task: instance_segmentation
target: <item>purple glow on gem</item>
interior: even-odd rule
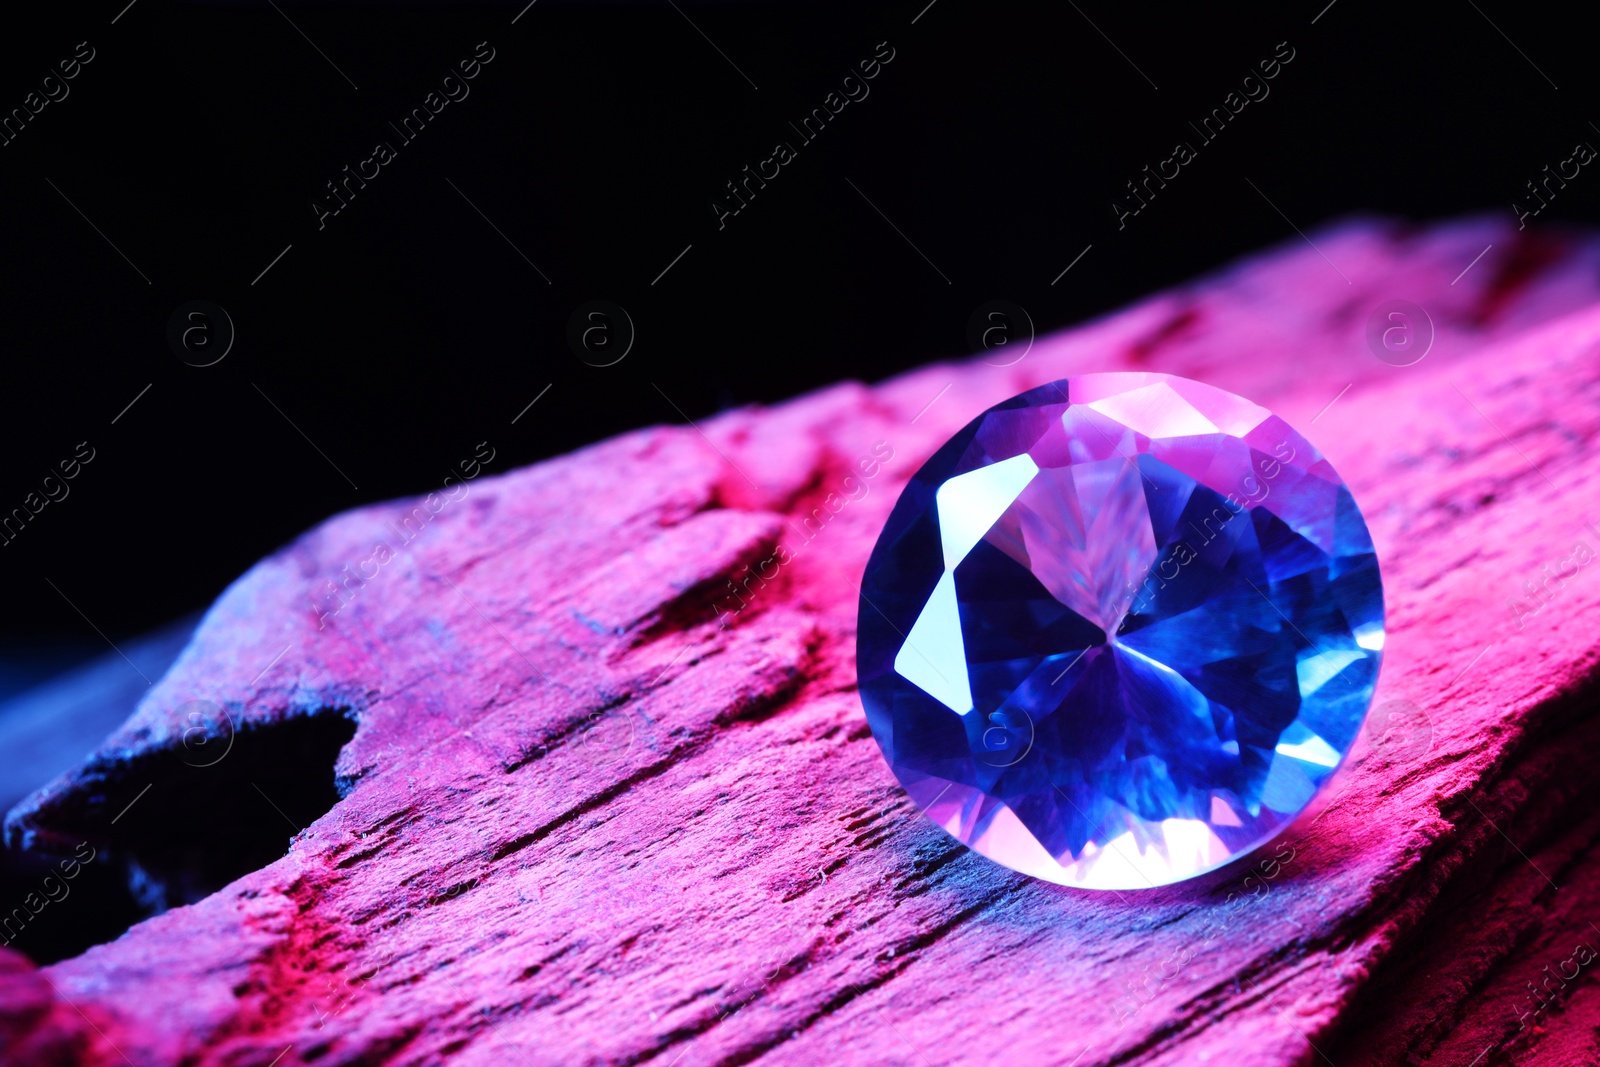
[[[886,524],[863,576],[857,663],[862,697],[876,740],[910,797],[945,831],[997,862],[1049,881],[1090,888],[1138,889],[1193,877],[1257,847],[1288,825],[1335,772],[1357,735],[1375,686],[1383,641],[1383,602],[1377,561],[1362,517],[1344,484],[1310,443],[1264,408],[1202,383],[1150,372],[1084,375],[1041,386],[986,411],[952,438],[912,478]]]

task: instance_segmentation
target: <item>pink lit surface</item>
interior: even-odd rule
[[[325,706],[351,706],[360,726],[338,762],[355,786],[278,860],[199,902],[136,925],[117,941],[41,970],[0,950],[0,1037],[8,1064],[469,1064],[1154,1063],[1297,1064],[1402,1062],[1469,1064],[1487,1045],[1519,1050],[1525,1021],[1546,1033],[1536,1063],[1595,1062],[1600,993],[1586,975],[1530,1001],[1529,985],[1597,943],[1600,867],[1589,854],[1599,732],[1583,711],[1599,660],[1594,632],[1600,581],[1591,567],[1552,579],[1580,542],[1599,548],[1600,241],[1522,235],[1496,221],[1416,229],[1357,222],[1300,240],[1036,344],[1016,366],[940,363],[870,388],[850,382],[769,409],[729,412],[702,427],[653,427],[475,485],[320,629],[313,597],[348,562],[365,559],[414,500],[340,514],[253,568],[222,594],[187,651],[100,751],[107,764],[68,774],[18,808],[12,831],[37,843],[75,841],[136,787],[103,772],[181,745],[187,701],[226,702],[258,728]],[[1390,635],[1377,699],[1419,709],[1423,745],[1367,736],[1327,808],[1287,829],[1280,848],[1189,883],[1136,893],[1080,893],[1005,870],[951,842],[907,801],[870,741],[854,689],[855,584],[896,493],[934,448],[981,409],[1045,380],[1105,370],[1168,372],[1211,383],[1277,412],[1332,461],[1362,504],[1384,565]],[[1438,334],[1426,359],[1395,368],[1366,348],[1366,312],[1395,297],[1426,307]],[[612,743],[582,743],[596,723]]]

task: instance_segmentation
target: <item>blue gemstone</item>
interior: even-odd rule
[[[1307,440],[1265,409],[1212,386],[1160,373],[1087,374],[1043,385],[990,408],[953,436],[910,480],[881,533],[862,580],[857,652],[861,696],[872,731],[895,775],[918,806],[948,833],[1000,864],[1056,883],[1106,889],[1146,888],[1201,874],[1263,844],[1291,822],[1335,772],[1358,735],[1376,683],[1384,638],[1382,588],[1376,555],[1362,515],[1340,477]]]

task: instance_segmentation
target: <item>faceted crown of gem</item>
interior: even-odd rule
[[[858,623],[858,682],[870,726],[893,772],[918,806],[945,831],[995,861],[1052,882],[1092,888],[1139,889],[1193,877],[1260,846],[1290,823],[1334,773],[1357,736],[1376,683],[1384,638],[1381,575],[1366,524],[1345,484],[1311,444],[1270,411],[1219,389],[1166,374],[1115,373],[1078,376],[1040,386],[989,409],[957,433],[910,480],[880,536],[863,577]]]

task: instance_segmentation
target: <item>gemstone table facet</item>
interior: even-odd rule
[[[880,535],[863,576],[857,648],[860,693],[874,735],[906,793],[943,830],[996,862],[1055,883],[1101,889],[1142,889],[1196,876],[1259,846],[1287,826],[1335,772],[1357,736],[1376,684],[1384,637],[1381,580],[1371,538],[1348,488],[1311,444],[1268,410],[1214,387],[1162,373],[1087,374],[1043,385],[990,408],[962,429],[911,478]]]

